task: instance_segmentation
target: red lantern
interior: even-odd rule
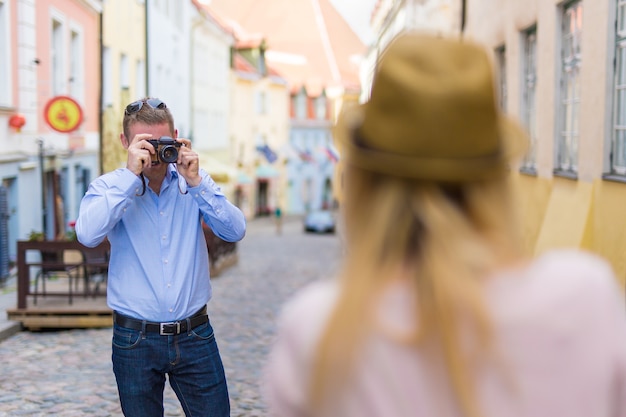
[[[9,126],[15,129],[19,133],[26,122],[24,115],[20,114],[13,114],[9,119]]]

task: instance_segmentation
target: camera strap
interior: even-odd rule
[[[177,169],[177,167],[174,163],[174,169],[177,173],[178,181],[178,187],[181,194],[188,194],[187,185],[185,178],[181,175],[180,174]]]

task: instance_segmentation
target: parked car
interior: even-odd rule
[[[336,223],[335,218],[332,212],[327,210],[319,210],[310,212],[305,216],[304,223],[304,232],[325,233],[334,233],[335,231]]]

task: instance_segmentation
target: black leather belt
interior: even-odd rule
[[[145,332],[156,333],[168,336],[177,335],[188,331],[196,327],[209,321],[206,306],[205,306],[198,311],[198,312],[186,319],[172,322],[153,322],[145,321],[133,318],[114,312],[114,322],[121,327],[142,331],[145,327]]]

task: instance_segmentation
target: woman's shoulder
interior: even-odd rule
[[[616,287],[617,281],[612,266],[602,257],[587,251],[578,249],[556,249],[543,253],[531,262],[526,272],[532,280],[549,288],[559,288],[566,287],[574,290],[589,290],[593,288],[599,289],[609,287]]]
[[[574,266],[583,266],[586,268],[595,268],[599,267],[604,268],[608,267],[610,269],[609,263],[601,256],[583,249],[567,248],[562,249],[555,249],[549,250],[539,255],[535,259],[535,263],[556,264],[561,264],[563,263]]]
[[[623,299],[618,281],[610,264],[603,258],[587,251],[576,249],[560,249],[548,251],[538,256],[523,267],[501,273],[492,283],[489,294],[495,309],[505,317],[512,318],[545,321],[545,324],[564,317],[574,321],[579,317],[585,321],[593,316],[599,315],[606,316],[612,314],[609,310],[623,309]]]
[[[337,280],[331,279],[327,279],[314,282],[297,291],[289,300],[285,302],[281,309],[277,323],[279,333],[284,336],[288,336],[297,343],[306,345],[312,344],[323,330],[327,321],[335,306],[339,295],[339,284]]]
[[[300,289],[289,299],[284,304],[280,314],[282,322],[287,321],[291,318],[295,321],[301,322],[309,317],[312,318],[328,315],[334,306],[339,294],[339,284],[337,280],[333,279],[326,279],[311,283]]]

